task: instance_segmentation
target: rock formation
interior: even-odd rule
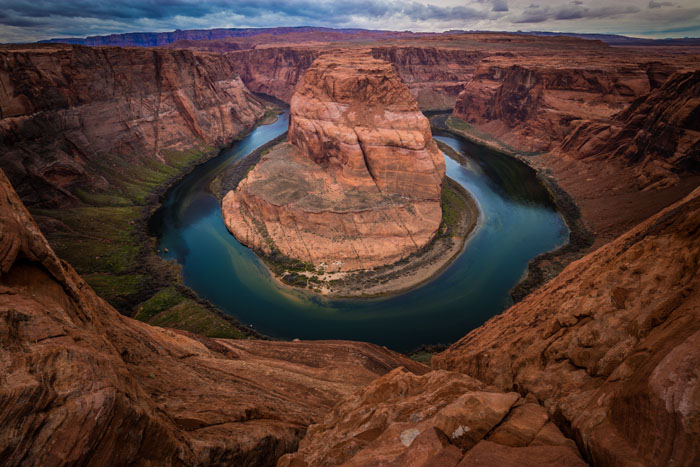
[[[699,187],[683,200],[662,211],[616,240],[568,266],[559,276],[515,306],[470,333],[443,353],[433,357],[432,367],[463,372],[504,391],[513,390],[538,400],[577,441],[589,460],[598,465],[693,465],[700,462],[700,255],[700,191]]]
[[[280,342],[210,339],[184,332],[158,328],[124,317],[97,296],[71,267],[57,258],[0,170],[0,408],[0,450],[4,465],[242,465],[271,465],[284,453],[294,451],[306,429],[342,398],[400,365],[422,374],[427,368],[395,353],[371,344],[351,342]]]
[[[40,46],[8,46],[0,48],[0,113],[0,164],[26,203],[50,207],[75,203],[74,188],[90,191],[108,189],[111,172],[121,163],[146,165],[149,158],[163,161],[168,150],[188,150],[194,147],[218,146],[229,142],[244,129],[254,124],[264,113],[263,105],[246,88],[238,76],[231,61],[220,55],[158,49],[89,48],[80,46],[44,45]]]
[[[279,252],[288,257],[297,258],[330,271],[367,269],[395,262],[419,250],[434,238],[441,221],[441,187],[445,169],[443,157],[432,139],[429,124],[390,64],[360,52],[320,56],[307,71],[291,103],[289,142],[273,148],[235,189],[227,194],[223,201],[223,214],[227,227],[242,243],[267,254]]]
[[[495,466],[585,466],[573,441],[565,437],[549,418],[545,409],[536,403],[527,401],[515,392],[499,392],[466,375],[445,371],[433,371],[420,377],[397,369],[375,381],[363,390],[347,398],[326,415],[321,423],[310,427],[297,452],[281,457],[277,467],[305,466],[310,467],[335,465],[354,466],[380,465],[385,466],[438,466],[442,467]]]
[[[561,151],[579,159],[590,159],[617,160],[632,166],[640,186],[644,188],[673,185],[678,181],[678,174],[690,171],[700,172],[700,71],[674,74],[659,87],[638,98],[626,109],[609,122],[580,121],[563,141]]]

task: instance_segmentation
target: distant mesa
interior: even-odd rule
[[[292,99],[288,142],[273,147],[238,186],[223,198],[223,216],[228,229],[244,244],[265,254],[279,254],[304,261],[326,271],[364,270],[393,263],[418,251],[433,239],[441,223],[441,190],[446,168],[443,157],[432,138],[429,123],[390,63],[376,59],[362,51],[323,54],[314,61],[299,84]]]

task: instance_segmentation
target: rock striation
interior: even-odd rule
[[[631,105],[609,122],[581,121],[576,124],[571,134],[563,140],[560,151],[579,159],[617,160],[633,167],[638,185],[645,189],[662,187],[677,184],[680,172],[700,172],[700,71],[675,73],[657,88],[637,98]]]
[[[148,166],[149,160],[166,161],[169,151],[224,145],[264,115],[264,106],[244,85],[230,60],[223,56],[182,50],[99,48],[59,45],[9,46],[0,48],[0,104],[0,165],[27,204],[45,207],[65,206],[78,202],[73,192],[78,188],[85,191],[104,191],[110,188],[111,175],[122,164]]]
[[[269,255],[278,252],[288,257],[300,259],[329,271],[346,271],[366,269],[393,263],[418,251],[432,240],[441,222],[441,192],[445,169],[444,159],[432,138],[429,124],[390,64],[373,58],[365,53],[347,53],[320,56],[307,71],[292,100],[288,142],[273,148],[235,189],[225,196],[222,202],[224,219],[229,230],[245,245]]]
[[[700,266],[700,192],[699,187],[681,201],[665,209],[614,241],[568,266],[560,275],[516,305],[472,332],[432,360],[432,367],[462,372],[504,391],[514,390],[543,404],[551,415],[575,439],[589,461],[596,465],[694,465],[700,461]]]
[[[0,450],[4,465],[273,465],[282,454],[295,450],[308,425],[317,421],[339,400],[400,365],[422,374],[428,368],[376,345],[345,341],[301,342],[240,341],[206,338],[180,331],[157,328],[122,316],[92,291],[68,264],[58,259],[0,170],[0,408]]]

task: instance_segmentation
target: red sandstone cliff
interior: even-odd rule
[[[227,227],[244,244],[268,254],[276,252],[311,263],[329,271],[367,269],[396,262],[425,246],[434,236],[441,222],[441,187],[445,169],[444,161],[432,138],[428,121],[421,113],[391,64],[371,58],[367,53],[324,54],[308,69],[292,100],[289,142],[273,148],[223,201],[223,214]]]
[[[222,145],[256,122],[264,112],[263,105],[246,89],[230,60],[218,55],[156,49],[89,48],[80,46],[12,46],[0,48],[0,150],[0,166],[4,169],[25,202],[45,206],[69,204],[77,201],[70,191],[76,187],[86,190],[106,190],[109,186],[109,169],[114,170],[115,162],[112,158],[140,166],[148,157],[164,160],[166,151]]]
[[[120,315],[90,289],[71,267],[57,258],[0,170],[0,408],[0,451],[3,465],[271,465],[284,453],[294,451],[308,424],[317,422],[337,401],[400,365],[422,374],[426,368],[384,348],[356,342],[281,342],[210,339],[183,332],[156,328]]]
[[[598,465],[694,465],[700,462],[700,216],[700,188],[688,197],[664,210],[614,241],[567,267],[559,276],[515,306],[470,333],[432,361],[432,367],[462,372],[503,390],[515,390],[539,401],[577,441],[589,460]]]

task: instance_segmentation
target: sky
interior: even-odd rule
[[[700,0],[694,0],[471,0],[287,0],[214,0],[210,1],[174,0],[0,0],[0,42],[28,42],[57,37],[80,37],[115,33],[241,27],[316,26],[441,32],[447,30],[540,31],[606,33],[655,38],[678,37],[700,37]]]

